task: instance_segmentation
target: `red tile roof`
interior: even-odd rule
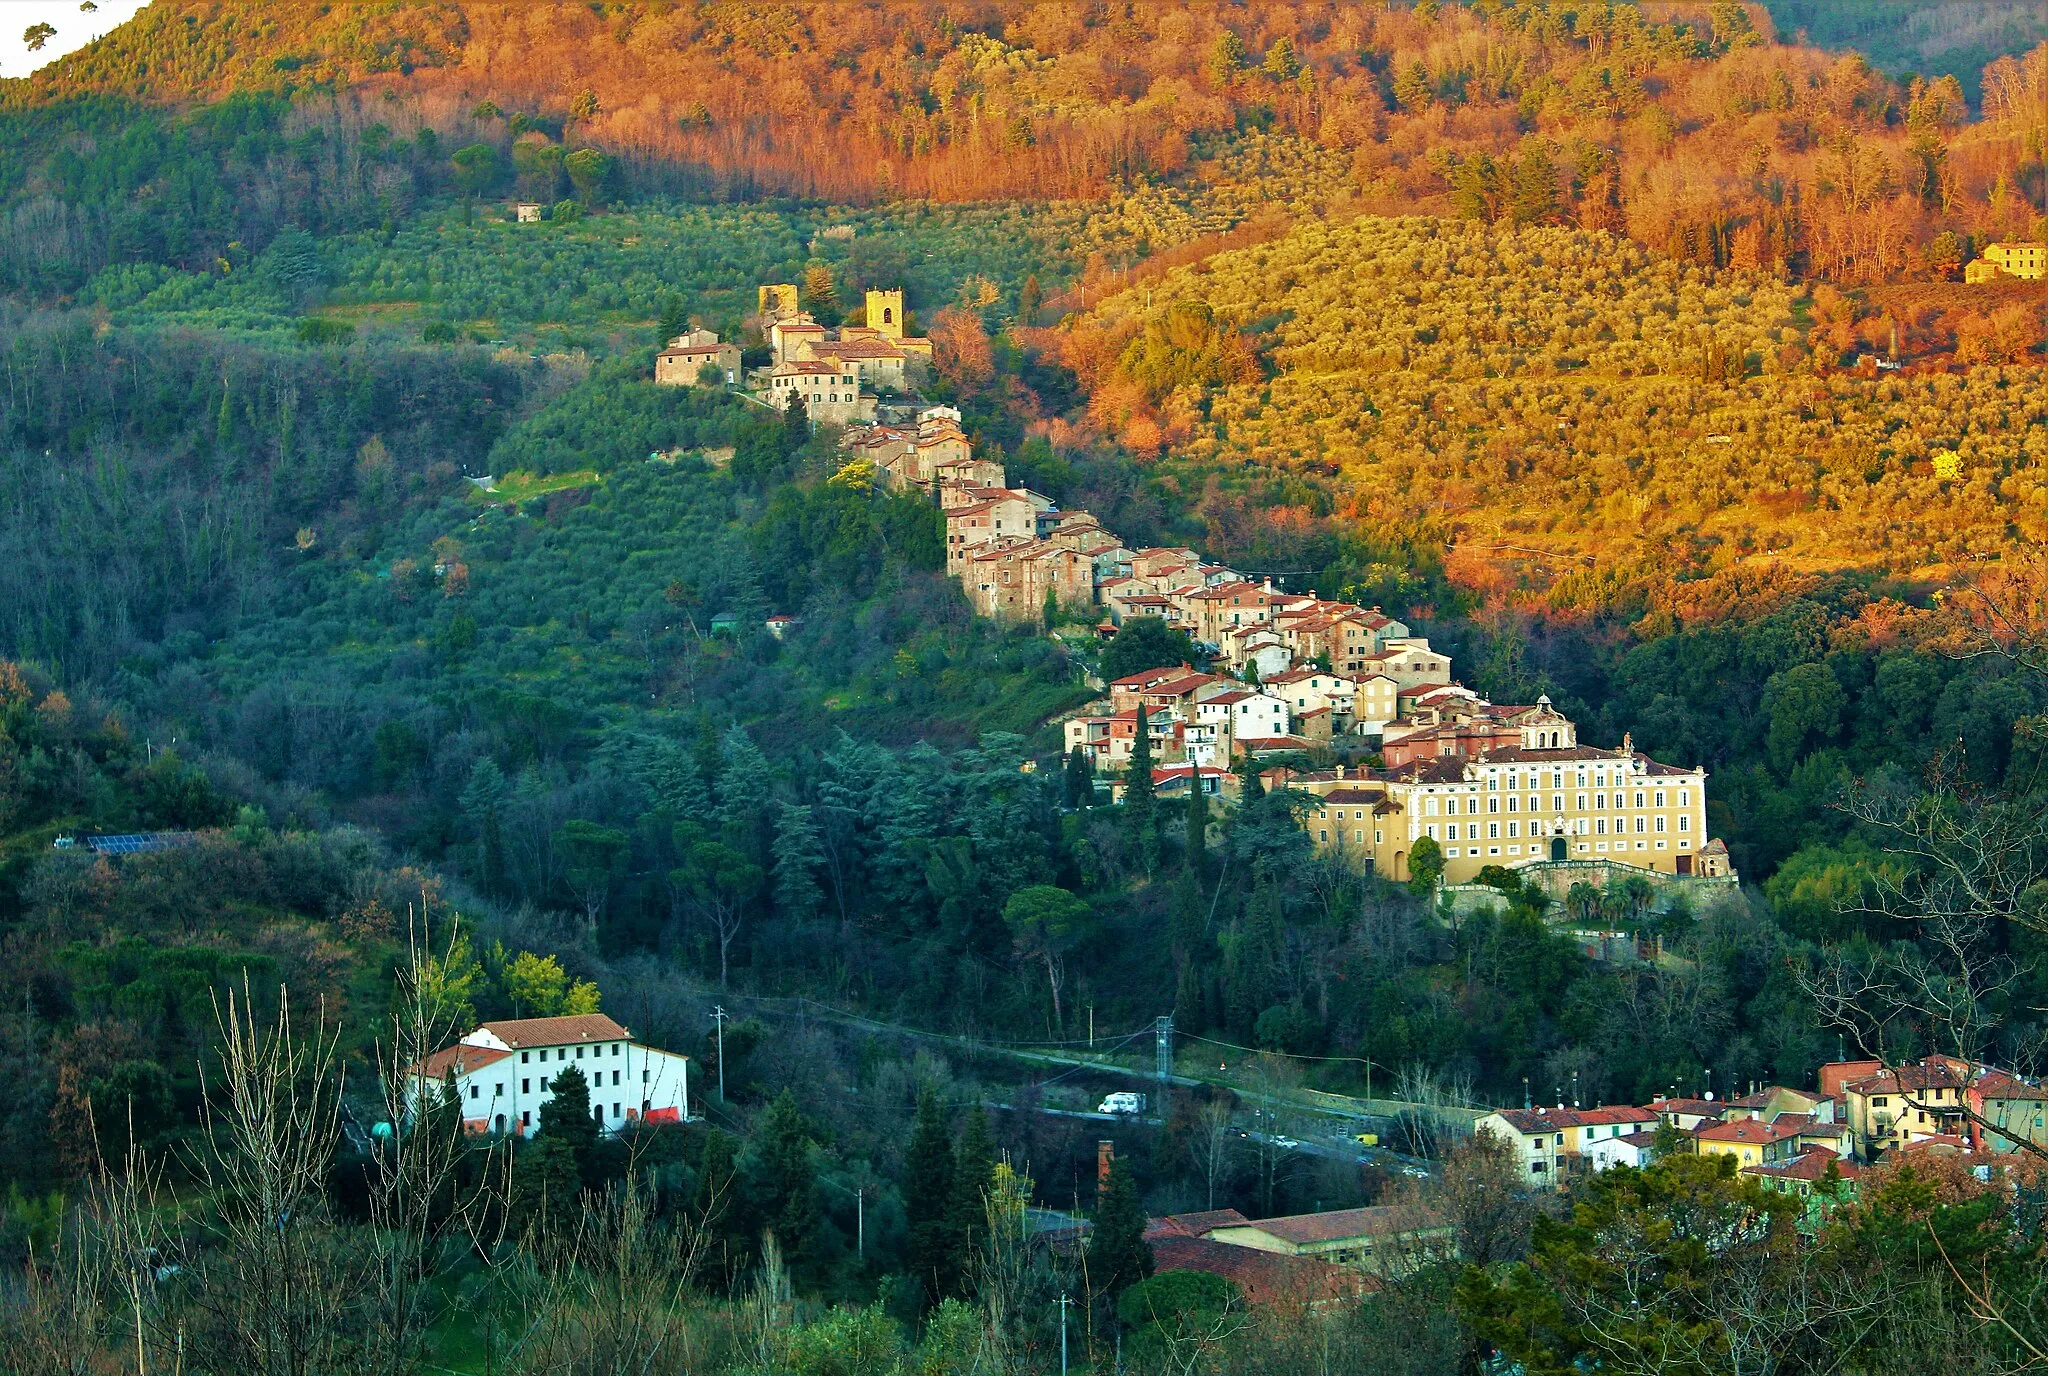
[[[494,1048],[459,1044],[433,1053],[417,1064],[414,1072],[427,1079],[440,1081],[452,1070],[458,1076],[503,1059],[512,1053]]]
[[[1250,1221],[1235,1208],[1201,1211],[1149,1219],[1144,1235],[1147,1242],[1169,1235],[1200,1237],[1217,1227],[1246,1224]]]
[[[1810,1148],[1791,1161],[1775,1165],[1757,1165],[1744,1168],[1742,1173],[1771,1178],[1817,1182],[1825,1178],[1829,1164],[1833,1163],[1842,1179],[1854,1179],[1862,1174],[1862,1167],[1827,1148],[1816,1146]]]
[[[1358,1297],[1377,1286],[1359,1270],[1307,1257],[1299,1257],[1220,1243],[1197,1237],[1166,1235],[1152,1242],[1155,1272],[1190,1271],[1218,1275],[1235,1283],[1251,1303],[1306,1303]]]
[[[630,1040],[630,1031],[602,1013],[560,1017],[502,1020],[483,1023],[480,1030],[488,1031],[513,1048],[527,1048],[602,1041]]]
[[[1735,1121],[1704,1124],[1694,1130],[1693,1135],[1697,1141],[1767,1145],[1799,1135],[1800,1125],[1780,1120],[1769,1124],[1757,1119],[1743,1119]]]
[[[1373,1206],[1254,1220],[1244,1225],[1300,1246],[1382,1236],[1441,1226],[1439,1218],[1400,1206]]]

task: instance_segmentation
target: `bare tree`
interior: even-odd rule
[[[503,1235],[508,1199],[509,1149],[494,1149],[476,1158],[464,1136],[459,1106],[439,1100],[440,1086],[427,1083],[420,1069],[429,1056],[456,1036],[451,1010],[437,1007],[428,987],[433,959],[422,934],[416,936],[398,973],[399,991],[386,1038],[380,1040],[382,1134],[372,1132],[369,1159],[369,1201],[376,1255],[374,1337],[384,1369],[396,1375],[414,1367],[438,1306],[432,1281],[450,1242],[460,1239],[474,1255],[489,1264]],[[445,965],[453,954],[457,933],[451,923],[440,959]]]
[[[345,1369],[360,1359],[358,1305],[375,1280],[374,1263],[345,1232],[328,1226],[323,1209],[326,1175],[341,1135],[337,1033],[317,1026],[309,1037],[295,1030],[286,991],[280,990],[277,1016],[268,1026],[256,1019],[246,979],[239,999],[233,991],[218,1010],[220,1077],[205,1087],[203,1136],[188,1165],[201,1190],[214,1202],[207,1248],[183,1290],[196,1320],[194,1366],[284,1376]]]
[[[1207,1100],[1196,1112],[1192,1143],[1195,1159],[1204,1176],[1208,1209],[1214,1209],[1218,1182],[1227,1178],[1236,1142],[1234,1123],[1235,1105],[1226,1092],[1219,1092]]]
[[[708,1253],[707,1219],[687,1215],[673,1222],[656,1219],[651,1187],[639,1171],[630,1171],[626,1183],[603,1203],[582,1209],[575,1229],[550,1248],[524,1250],[508,1278],[513,1310],[527,1319],[508,1352],[507,1371],[541,1376],[610,1376],[614,1373],[692,1372],[708,1364],[690,1285]],[[756,1327],[760,1347],[773,1351],[768,1339],[787,1323],[787,1279],[781,1273],[771,1234],[764,1246],[764,1288],[773,1292]],[[722,1209],[722,1191],[717,1191],[710,1209]]]

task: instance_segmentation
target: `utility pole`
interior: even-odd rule
[[[717,1062],[719,1097],[722,1103],[726,1098],[723,1059],[723,1025],[728,1015],[721,1005],[715,1005],[713,1016],[717,1026]]]
[[[1170,1088],[1173,1060],[1172,1045],[1174,1028],[1172,1016],[1168,1015],[1155,1018],[1155,1067],[1161,1111],[1164,1112]]]
[[[864,1185],[856,1188],[857,1206],[857,1257],[864,1257]]]
[[[1067,1294],[1063,1293],[1059,1300],[1061,1311],[1061,1376],[1067,1376],[1068,1364],[1067,1311],[1071,1301]]]
[[[1088,1041],[1091,1052],[1095,1044],[1094,1017],[1094,1009],[1092,1003],[1088,1005]]]

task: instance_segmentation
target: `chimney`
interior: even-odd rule
[[[1107,1139],[1098,1140],[1097,1149],[1098,1191],[1106,1190],[1109,1180],[1114,1159],[1114,1141]]]

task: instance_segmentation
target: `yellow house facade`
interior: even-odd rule
[[[1582,746],[1544,749],[1524,745],[1472,757],[1452,756],[1416,761],[1396,769],[1300,780],[1292,784],[1315,797],[1302,819],[1318,849],[1338,849],[1396,881],[1409,877],[1408,859],[1419,839],[1434,840],[1444,856],[1446,883],[1466,883],[1488,865],[1513,866],[1546,861],[1611,861],[1673,875],[1694,873],[1692,858],[1706,843],[1706,770],[1665,765],[1638,752]]]

